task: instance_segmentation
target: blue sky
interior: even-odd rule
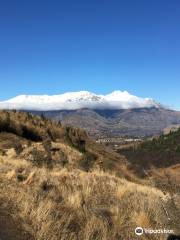
[[[116,89],[128,91],[133,94],[144,97],[152,97],[165,104],[180,109],[180,100],[179,96],[180,88],[180,0],[174,0],[103,0],[63,0],[59,1],[51,0],[33,0],[29,1],[19,0],[1,1],[0,12],[0,101],[21,94],[56,94],[68,91],[88,90],[97,93],[107,93]]]

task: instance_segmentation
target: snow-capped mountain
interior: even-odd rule
[[[82,91],[78,92],[70,92],[58,95],[49,96],[47,95],[21,95],[6,101],[0,102],[0,109],[5,109],[28,110],[38,110],[42,111],[55,110],[73,110],[85,108],[94,109],[124,109],[141,108],[160,107],[160,105],[151,98],[142,98],[132,95],[126,91],[115,91],[109,94],[105,95],[99,95],[86,91]]]

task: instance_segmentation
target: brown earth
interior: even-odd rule
[[[17,217],[18,215],[15,216],[15,213],[13,213],[12,204],[9,204],[7,200],[5,199],[1,199],[0,202],[0,240],[34,240],[34,239],[31,234],[27,232],[28,231],[24,229],[22,225],[22,219],[21,219]]]

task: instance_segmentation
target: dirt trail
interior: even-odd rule
[[[8,209],[6,206],[4,209],[2,202],[0,202],[0,240],[33,240],[33,238],[30,234],[23,230],[22,226],[21,221],[17,219],[13,219],[9,212],[8,214]]]

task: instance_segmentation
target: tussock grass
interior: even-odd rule
[[[168,196],[155,188],[136,184],[103,172],[98,170],[87,173],[80,170],[69,171],[65,168],[61,169],[57,169],[38,168],[27,163],[22,165],[21,160],[17,166],[18,159],[15,163],[11,162],[1,162],[0,191],[0,198],[11,202],[16,210],[14,210],[14,214],[23,220],[24,227],[36,240],[55,240],[64,239],[95,240],[136,239],[134,232],[135,227],[138,226],[153,228],[158,228],[167,226],[168,222],[163,206],[167,206],[168,202]],[[153,235],[150,239],[164,239],[163,236]],[[20,172],[24,177],[23,182],[17,179]],[[145,235],[140,239],[147,239]]]

